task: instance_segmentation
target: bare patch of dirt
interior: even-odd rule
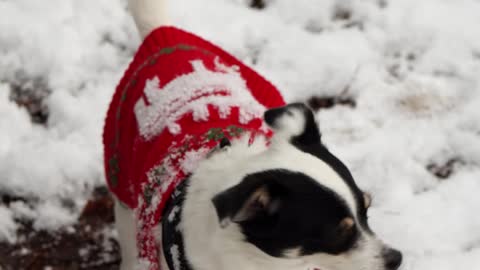
[[[42,124],[46,123],[48,119],[49,113],[48,107],[45,105],[44,100],[51,92],[50,88],[45,80],[41,78],[30,78],[25,75],[20,74],[16,76],[14,81],[10,82],[11,89],[9,98],[17,104],[18,106],[26,108],[30,116],[33,123]]]
[[[353,13],[352,7],[349,5],[341,4],[337,4],[334,8],[334,10],[332,16],[332,21],[340,22],[343,28],[351,28],[356,27],[360,30],[364,29],[364,22],[354,18]]]
[[[83,269],[106,270],[118,270],[120,261],[119,247],[113,232],[113,201],[105,187],[100,187],[95,189],[77,221],[74,225],[51,232],[45,231],[36,231],[31,222],[23,222],[18,232],[18,240],[16,244],[0,243],[0,269],[7,270],[42,270],[46,268],[53,270],[76,270]]]
[[[0,191],[0,205],[4,205],[7,207],[9,207],[12,203],[20,201],[26,203],[31,200],[26,198],[25,197],[14,194],[12,194],[2,191]]]
[[[462,163],[462,161],[458,158],[452,158],[441,164],[431,163],[426,166],[427,170],[441,180],[444,180],[449,178],[455,170],[458,165]]]
[[[256,9],[264,9],[266,6],[265,0],[252,0],[250,3],[250,7]]]
[[[384,9],[382,8],[386,8],[388,5],[388,4],[387,0],[378,0],[377,3],[378,7]]]
[[[329,109],[333,107],[338,105],[343,106],[347,106],[353,108],[357,107],[356,106],[356,102],[353,98],[349,97],[337,96],[327,96],[319,97],[315,96],[308,99],[307,103],[314,111],[318,111],[322,109]]]

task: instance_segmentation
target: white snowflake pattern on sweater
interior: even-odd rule
[[[216,57],[215,62],[215,71],[208,70],[201,59],[189,61],[193,68],[192,72],[177,77],[160,88],[160,79],[156,76],[146,81],[144,92],[147,101],[142,97],[136,102],[134,110],[140,133],[144,139],[149,140],[159,134],[166,128],[173,134],[181,133],[181,126],[176,122],[188,113],[192,113],[195,121],[207,121],[209,117],[208,104],[216,107],[221,118],[228,117],[233,106],[240,107],[239,123],[246,123],[262,114],[265,109],[252,95],[236,66],[229,67],[223,64]]]

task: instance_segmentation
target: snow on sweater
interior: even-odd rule
[[[137,222],[137,243],[139,252],[138,256],[145,269],[154,270],[160,269],[159,262],[160,247],[156,244],[153,234],[154,227],[160,222],[163,209],[176,185],[186,178],[213,147],[223,138],[235,139],[243,133],[250,134],[251,138],[258,136],[270,136],[270,132],[263,123],[262,116],[265,109],[284,105],[283,99],[274,86],[235,58],[218,47],[192,34],[173,27],[160,27],[152,32],[143,42],[116,89],[107,114],[104,130],[104,159],[107,182],[111,190],[124,206],[134,209]]]

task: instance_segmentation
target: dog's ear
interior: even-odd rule
[[[218,194],[212,200],[214,206],[221,225],[223,227],[227,226],[231,220],[231,222],[239,223],[253,220],[257,218],[267,217],[275,215],[279,209],[281,205],[284,192],[280,186],[272,180],[259,179],[254,176],[247,176],[241,183]]]
[[[292,143],[298,145],[306,146],[319,143],[321,142],[321,135],[312,110],[303,103],[293,103],[285,106],[267,110],[264,115],[264,120],[275,132],[275,136],[279,136],[288,140]]]

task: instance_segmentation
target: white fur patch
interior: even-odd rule
[[[173,264],[174,269],[172,270],[180,270],[181,268],[181,264],[179,256],[180,256],[180,253],[178,245],[173,245],[170,249],[170,254],[172,254],[172,258]]]

